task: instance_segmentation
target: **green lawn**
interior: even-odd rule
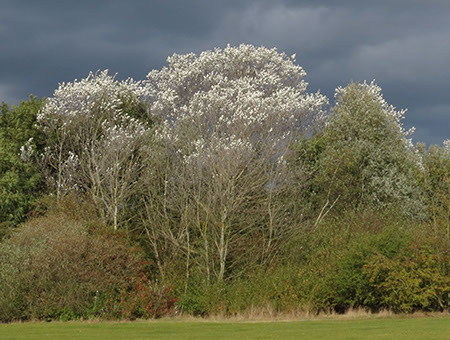
[[[230,322],[182,321],[116,322],[81,322],[25,323],[4,324],[0,325],[0,339],[61,339],[65,340],[76,339],[235,339],[450,339],[450,317],[440,317],[426,318],[392,318],[380,319],[296,321],[284,322]]]

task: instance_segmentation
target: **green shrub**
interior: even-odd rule
[[[250,309],[263,310],[268,307],[275,312],[289,312],[299,308],[299,295],[298,284],[299,278],[297,274],[297,267],[289,264],[278,264],[271,268],[258,270],[229,284],[226,290],[226,298],[227,312],[231,314],[237,314],[249,311]]]
[[[261,268],[249,271],[243,276],[222,282],[210,283],[209,285],[198,277],[191,277],[188,283],[186,290],[180,294],[178,305],[183,312],[189,314],[196,316],[217,315],[238,315],[252,311],[263,311],[269,307],[271,311],[278,312],[287,312],[298,308],[299,304],[299,299],[297,285],[298,278],[297,271],[297,267],[289,265],[282,265],[278,264],[270,268]]]
[[[130,291],[129,287],[134,278],[140,277],[145,270],[146,262],[142,253],[138,248],[130,246],[123,234],[113,233],[107,228],[89,228],[81,223],[62,214],[57,214],[32,220],[16,230],[10,237],[0,244],[0,320],[4,321],[34,319],[69,319],[87,316],[89,310],[92,310],[99,294],[114,300],[119,293]],[[106,315],[109,311],[103,309],[102,313]]]
[[[370,304],[383,308],[388,308],[396,312],[412,312],[416,310],[435,311],[444,309],[446,296],[450,293],[450,278],[442,273],[439,259],[429,249],[419,248],[412,248],[410,253],[402,254],[394,258],[387,257],[380,254],[374,255],[362,269],[363,274],[367,277],[371,287],[372,293]]]
[[[179,284],[178,290],[178,294],[180,297],[178,304],[180,310],[184,313],[196,316],[204,316],[211,312],[210,308],[208,308],[208,303],[211,299],[211,295],[210,293],[212,289],[208,286],[206,280],[199,275],[192,275],[186,282]]]
[[[331,277],[329,289],[333,292],[331,301],[335,309],[342,312],[349,308],[367,307],[375,310],[380,307],[378,300],[374,299],[374,288],[363,271],[363,267],[368,263],[373,256],[380,255],[389,258],[393,258],[403,252],[407,247],[409,243],[408,234],[392,227],[379,234],[360,235],[360,238],[355,238],[349,248],[338,261],[336,271]]]
[[[330,311],[336,306],[336,281],[341,279],[338,274],[344,274],[342,261],[349,257],[348,252],[354,247],[353,253],[358,253],[357,248],[369,248],[372,239],[381,233],[386,226],[396,230],[403,228],[402,222],[389,214],[380,211],[368,210],[363,211],[347,210],[347,211],[331,214],[318,226],[309,232],[291,240],[290,250],[289,254],[282,254],[296,269],[297,276],[296,285],[296,290],[302,309],[317,311]],[[345,276],[342,277],[343,285],[347,281]]]
[[[317,286],[321,294],[317,295],[310,293],[314,306],[324,309],[327,305],[339,312],[343,312],[350,308],[368,308],[374,311],[389,309],[395,312],[412,312],[417,310],[432,311],[439,311],[444,309],[446,295],[449,291],[449,276],[446,270],[448,266],[448,258],[440,256],[431,248],[417,243],[413,238],[413,233],[397,228],[388,228],[380,234],[353,235],[354,239],[347,250],[343,251],[342,255],[335,259],[335,269],[326,274]]]

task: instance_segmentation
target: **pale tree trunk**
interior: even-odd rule
[[[225,208],[224,210],[221,221],[220,230],[219,242],[218,242],[217,246],[219,254],[219,268],[218,281],[222,281],[224,278],[225,271],[226,267],[226,261],[228,249],[227,228],[226,221],[227,217],[227,213]]]

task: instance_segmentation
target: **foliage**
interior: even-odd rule
[[[136,278],[131,287],[131,291],[127,290],[120,292],[120,301],[114,304],[112,314],[122,318],[131,319],[142,318],[146,319],[151,318],[159,318],[173,314],[175,310],[175,304],[178,300],[173,297],[170,286],[161,286],[156,282],[152,282],[144,275]]]
[[[450,147],[445,145],[450,143],[444,143],[444,148],[433,144],[427,151],[424,145],[419,145],[420,154],[423,160],[423,165],[424,169],[422,179],[422,186],[424,189],[427,205],[429,218],[434,227],[434,233],[438,234],[450,241]]]
[[[272,313],[296,312],[300,310],[344,312],[350,308],[389,309],[398,312],[443,310],[450,277],[449,247],[450,231],[450,139],[441,146],[413,145],[401,122],[406,112],[386,103],[376,83],[352,83],[336,90],[336,105],[327,113],[327,98],[319,93],[308,93],[304,70],[290,57],[273,49],[243,45],[200,53],[169,56],[167,67],[149,72],[145,81],[118,80],[106,71],[91,73],[84,79],[62,84],[46,102],[32,97],[15,108],[2,104],[0,118],[0,227],[10,232],[0,245],[0,320],[102,318],[158,318],[178,311],[195,315],[236,315],[257,310]],[[9,228],[23,222],[27,216],[31,220],[16,229]]]
[[[118,81],[106,71],[91,74],[87,78],[71,83],[62,83],[51,98],[48,98],[42,111],[38,116],[38,127],[45,135],[48,142],[44,152],[38,155],[46,180],[53,189],[59,199],[69,192],[77,191],[86,192],[90,195],[101,216],[116,229],[124,222],[125,207],[137,190],[139,177],[143,170],[143,164],[145,141],[150,130],[149,125],[137,119],[147,115],[140,98],[144,95],[144,90],[140,83],[132,80]]]
[[[450,292],[450,278],[443,275],[440,259],[428,249],[420,248],[410,249],[410,253],[402,254],[392,259],[380,254],[374,255],[364,266],[362,271],[372,287],[374,292],[369,299],[368,304],[372,305],[376,305],[380,308],[388,308],[396,312],[412,312],[418,310],[444,310],[447,296]]]
[[[290,265],[279,265],[274,268],[260,270],[230,284],[227,290],[226,301],[228,305],[228,312],[232,315],[238,315],[242,313],[249,312],[252,308],[256,310],[263,310],[267,309],[274,313],[286,313],[299,311],[302,292],[298,290],[299,282],[298,267]]]
[[[236,276],[260,262],[270,262],[282,244],[282,240],[293,232],[293,225],[285,221],[291,205],[279,204],[277,198],[292,184],[284,165],[283,156],[289,143],[307,131],[308,123],[323,116],[327,100],[321,93],[310,94],[306,92],[307,84],[303,79],[306,74],[302,68],[294,64],[295,56],[289,57],[275,49],[257,48],[248,44],[205,52],[200,54],[174,55],[168,59],[168,67],[148,73],[149,112],[162,120],[162,127],[156,132],[164,147],[164,166],[159,181],[151,170],[147,181],[148,197],[146,215],[147,233],[163,276],[165,263],[172,262],[174,257],[185,260],[185,276],[189,277],[191,271],[201,270],[207,282],[221,281]]]
[[[439,257],[432,252],[430,248],[418,244],[411,238],[413,234],[396,229],[389,228],[380,234],[367,234],[362,237],[355,238],[351,245],[337,260],[336,270],[328,275],[328,286],[326,290],[329,294],[329,306],[341,312],[349,308],[369,308],[374,311],[378,311],[382,309],[390,309],[396,312],[412,312],[418,310],[443,310],[448,292],[449,275],[444,271],[449,258]]]
[[[374,309],[380,308],[380,301],[375,298],[376,293],[367,276],[363,270],[364,266],[371,261],[374,256],[379,255],[389,258],[393,258],[401,254],[408,245],[409,241],[405,238],[406,234],[393,229],[384,232],[378,235],[365,235],[364,237],[356,239],[354,242],[338,261],[336,272],[330,281],[331,287],[334,291],[331,302],[336,309],[340,311],[344,311],[348,308],[368,307]]]
[[[21,227],[0,245],[0,320],[5,321],[13,320],[86,317],[90,309],[94,304],[98,295],[106,295],[115,298],[117,293],[129,287],[131,280],[140,276],[145,269],[146,263],[142,253],[135,247],[130,246],[123,236],[117,233],[113,234],[105,228],[91,229],[77,221],[69,218],[62,214],[55,214],[33,220]],[[101,310],[103,314],[109,310]]]
[[[349,302],[340,304],[339,299],[354,299],[360,290],[364,293],[364,286],[360,284],[360,275],[358,267],[364,261],[360,249],[370,250],[377,244],[373,239],[394,230],[403,230],[407,225],[401,220],[393,216],[391,210],[383,213],[378,210],[367,211],[354,210],[339,214],[328,215],[312,232],[301,235],[289,241],[288,251],[280,257],[296,268],[297,279],[295,281],[294,290],[298,297],[298,303],[303,309],[315,311],[324,311],[328,312],[334,310],[342,312],[351,306]],[[406,236],[404,232],[399,234]],[[389,236],[383,238],[388,240]],[[383,249],[387,247],[380,245]]]
[[[398,111],[384,100],[381,94],[381,88],[372,82],[371,84],[363,83],[353,83],[344,88],[337,88],[336,93],[336,104],[333,115],[327,123],[325,128],[310,140],[304,141],[295,147],[298,162],[311,179],[311,197],[317,209],[324,207],[326,212],[334,206],[341,209],[366,208],[384,208],[396,206],[406,217],[423,218],[424,206],[418,181],[418,174],[422,166],[407,136],[413,131],[404,131],[401,122],[405,111]]]
[[[8,107],[5,103],[2,103],[0,117],[0,224],[1,228],[15,226],[23,221],[31,206],[39,194],[41,187],[41,178],[38,170],[28,157],[25,148],[34,149],[42,147],[42,140],[38,130],[34,126],[37,114],[43,104],[43,100],[30,96],[29,100],[21,103],[17,106]]]
[[[414,230],[424,228],[419,225],[411,229],[405,222],[397,218],[392,218],[392,211],[382,215],[377,211],[369,213],[356,212],[352,217],[339,217],[327,218],[314,232],[295,239],[290,244],[290,255],[282,254],[283,262],[272,264],[271,268],[261,268],[247,271],[244,275],[219,285],[205,286],[203,282],[191,276],[187,290],[176,290],[180,299],[178,304],[183,312],[195,315],[250,315],[254,313],[289,313],[302,311],[309,312],[333,311],[343,313],[350,309],[368,309],[375,312],[386,309],[399,313],[410,313],[418,310],[429,311],[441,311],[445,309],[449,277],[448,243],[441,251]]]
[[[229,316],[246,314],[252,311],[262,311],[267,310],[274,313],[281,313],[299,310],[300,294],[298,290],[298,267],[290,265],[279,265],[272,268],[261,268],[247,272],[243,275],[229,282],[219,282],[207,285],[204,281],[191,275],[187,289],[179,293],[180,298],[178,304],[182,312],[196,316],[221,315]]]

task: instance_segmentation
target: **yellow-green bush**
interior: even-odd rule
[[[404,254],[391,258],[379,254],[375,255],[369,259],[367,264],[362,268],[362,272],[367,279],[371,287],[372,294],[368,299],[370,304],[375,305],[379,308],[388,308],[396,312],[412,312],[416,310],[433,311],[445,309],[447,293],[450,294],[450,278],[442,272],[441,267],[440,259],[429,250],[431,249],[412,247]]]

